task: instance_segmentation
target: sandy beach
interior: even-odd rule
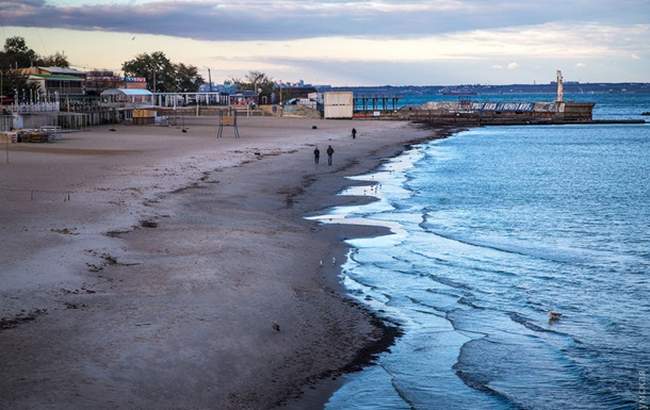
[[[353,182],[343,177],[367,172],[411,143],[435,137],[437,133],[400,122],[311,120],[264,118],[242,119],[238,140],[227,129],[224,138],[217,141],[213,118],[187,118],[185,133],[178,127],[131,126],[99,127],[65,135],[63,141],[45,145],[11,145],[8,164],[0,163],[0,364],[0,407],[5,408],[318,408],[337,385],[336,376],[357,369],[391,342],[395,330],[380,324],[372,315],[346,298],[336,278],[346,251],[342,239],[377,232],[372,228],[318,224],[303,217],[336,204],[367,200],[355,197],[335,197],[336,193]],[[335,148],[334,165],[328,168],[324,151],[329,143]],[[320,165],[314,166],[312,152],[316,144],[322,152]],[[352,126],[360,131],[356,141],[349,136]]]

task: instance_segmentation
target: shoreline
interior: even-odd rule
[[[337,253],[337,266],[328,273],[328,279],[333,281],[344,302],[349,303],[364,312],[374,327],[380,330],[382,334],[381,338],[362,347],[355,358],[342,368],[334,372],[330,372],[307,382],[301,388],[301,395],[278,407],[284,409],[323,408],[330,398],[345,382],[345,376],[358,372],[374,364],[379,355],[389,352],[397,339],[403,335],[403,331],[400,326],[351,297],[343,284],[339,280],[342,267],[347,262],[347,254],[352,247],[343,242],[348,239],[363,238],[371,238],[385,235],[390,233],[390,229],[385,227],[365,225],[332,224],[326,226],[341,233],[345,232],[349,234],[340,237],[338,245],[342,247]],[[350,187],[372,185],[371,181],[365,180],[354,181],[348,177],[370,174],[377,171],[390,160],[399,156],[410,149],[415,145],[446,138],[463,131],[468,128],[450,127],[433,127],[423,126],[424,129],[431,129],[432,135],[382,149],[376,156],[375,163],[368,164],[357,172],[347,175],[342,175],[339,190],[330,198],[331,203],[321,208],[310,210],[304,217],[323,215],[329,210],[338,206],[352,206],[369,204],[380,199],[373,196],[338,195],[340,191]],[[360,229],[364,231],[351,235],[349,231]],[[321,225],[321,221],[313,220],[314,224]]]
[[[329,229],[303,219],[306,214],[344,203],[369,200],[364,198],[334,196],[345,186],[355,184],[344,176],[366,173],[403,150],[403,145],[431,139],[434,131],[417,130],[407,125],[382,126],[369,129],[367,134],[383,140],[349,141],[345,135],[327,138],[353,151],[335,155],[335,167],[329,171],[321,164],[318,172],[298,173],[284,179],[272,175],[287,171],[287,158],[297,158],[302,170],[311,170],[309,139],[293,148],[257,155],[258,147],[250,148],[250,140],[232,141],[233,147],[248,145],[240,160],[210,172],[191,169],[196,177],[164,194],[135,196],[143,202],[139,212],[122,213],[113,230],[103,231],[100,238],[88,228],[33,233],[33,226],[24,239],[56,236],[55,246],[45,243],[46,257],[59,248],[76,264],[60,266],[61,275],[76,272],[73,276],[63,276],[36,288],[24,287],[15,273],[3,272],[16,282],[1,292],[3,317],[20,307],[31,313],[46,305],[45,313],[8,323],[0,342],[9,373],[18,378],[0,384],[0,391],[15,408],[79,397],[79,406],[98,404],[97,400],[148,407],[164,401],[193,408],[209,401],[227,408],[258,404],[283,396],[287,407],[314,397],[323,405],[336,386],[323,387],[323,376],[340,378],[334,373],[359,369],[391,344],[395,334],[377,328],[376,316],[347,298],[338,280],[340,264],[328,264],[315,275],[301,275],[317,265],[314,248],[342,262],[346,247],[340,240],[350,236],[367,236],[371,230],[360,227]],[[172,357],[159,364],[154,358],[171,354],[179,343],[190,357],[200,357],[199,362]],[[123,379],[146,392],[172,386],[171,391],[154,396],[124,390]],[[239,244],[220,239],[224,235],[238,238],[243,243],[260,243],[263,255],[257,255]],[[208,378],[224,391],[194,391]],[[248,310],[241,293],[250,293],[261,310]],[[233,264],[214,255],[216,248],[238,261]],[[140,221],[137,229],[125,229],[120,221]],[[221,265],[225,276],[215,278],[209,270]],[[282,332],[275,335],[269,323],[279,320]],[[143,382],[142,371],[162,373]],[[284,250],[305,246],[305,250],[284,255]],[[26,269],[41,266],[38,254]],[[229,368],[236,373],[230,381],[222,373]],[[214,215],[213,200],[224,208]],[[321,124],[341,129],[348,123]],[[160,366],[179,370],[166,375]],[[50,331],[57,333],[48,341],[42,336]],[[191,379],[175,383],[179,373]],[[226,359],[232,353],[244,354],[238,359]],[[268,381],[290,379],[282,386]],[[209,343],[213,350],[205,350],[205,340],[215,340]],[[13,289],[19,289],[17,296],[8,298]],[[34,377],[46,375],[37,385]],[[200,232],[207,236],[195,243]],[[313,122],[289,122],[291,126]],[[402,128],[407,135],[394,136]],[[78,268],[88,264],[86,274]],[[103,210],[100,206],[90,218]],[[291,273],[281,273],[289,266]],[[204,222],[216,219],[213,225]]]

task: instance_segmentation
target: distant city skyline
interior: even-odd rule
[[[15,35],[24,36],[31,47],[43,55],[63,50],[73,65],[84,69],[103,68],[119,70],[122,63],[140,53],[161,50],[173,60],[196,65],[204,75],[211,67],[213,82],[241,76],[248,70],[263,70],[277,80],[339,85],[413,85],[544,83],[554,80],[556,69],[562,69],[568,81],[593,82],[650,82],[650,2],[634,0],[608,1],[571,1],[549,0],[542,5],[510,0],[480,1],[476,0],[338,1],[259,0],[225,1],[221,0],[91,1],[0,0],[1,40]]]

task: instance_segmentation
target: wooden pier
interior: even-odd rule
[[[398,106],[400,98],[396,96],[387,96],[384,95],[380,96],[358,96],[353,98],[353,107],[355,115],[361,117],[368,115],[376,115],[376,113],[384,113],[395,112],[400,108]]]

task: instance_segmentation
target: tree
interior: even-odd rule
[[[174,77],[175,71],[173,65],[163,52],[158,51],[150,54],[146,53],[141,54],[130,60],[122,64],[122,69],[127,76],[144,77],[150,89],[161,92],[169,92],[174,91],[175,86],[174,81]]]
[[[204,83],[203,79],[199,73],[197,67],[190,65],[184,65],[183,63],[179,63],[174,66],[176,71],[176,91],[183,92],[195,92],[199,90],[200,85]]]
[[[26,68],[38,63],[39,58],[36,52],[27,46],[25,39],[19,36],[6,38],[1,64],[3,69],[16,68]]]
[[[4,49],[0,54],[0,68],[4,69],[25,68],[36,66],[50,66],[63,67],[67,68],[71,65],[63,52],[57,52],[48,56],[40,56],[32,49],[28,47],[23,37],[15,36],[6,39]]]
[[[0,91],[0,96],[12,97],[18,100],[28,95],[30,88],[35,92],[38,90],[38,86],[34,84],[27,84],[27,75],[21,74],[14,70],[3,71],[2,72],[2,88]],[[18,91],[18,95],[16,95],[16,91]],[[21,96],[21,89],[23,93]]]
[[[133,59],[123,63],[122,68],[126,75],[146,78],[150,90],[154,90],[158,92],[193,92],[198,91],[198,87],[203,83],[202,77],[198,74],[198,70],[195,66],[180,64],[173,64],[162,51],[157,51],[149,54],[147,53],[140,54]]]
[[[38,65],[50,67],[57,67],[68,68],[70,65],[67,58],[63,52],[57,52],[48,56],[38,58]]]
[[[257,92],[261,91],[260,94],[269,96],[272,94],[274,86],[275,85],[272,79],[266,74],[262,72],[258,71],[250,71],[243,80],[238,78],[233,78],[232,82],[236,84],[240,90],[248,90]]]
[[[19,73],[14,70],[16,68],[26,68],[37,62],[38,56],[35,51],[28,47],[23,37],[14,36],[6,39],[3,51],[0,52],[0,69],[2,72],[2,88],[0,91],[0,95],[16,97],[16,90],[27,90],[34,87],[27,86],[27,76]]]

